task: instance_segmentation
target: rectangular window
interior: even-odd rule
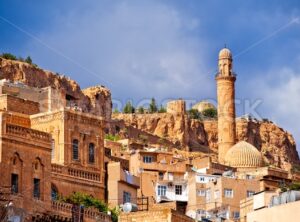
[[[248,189],[247,193],[247,197],[249,197],[253,196],[255,192],[253,191],[249,191]]]
[[[236,213],[234,210],[233,214],[233,218],[236,219],[240,218],[240,212],[236,211]]]
[[[159,190],[157,190],[158,192],[157,191],[158,196],[166,196],[166,192],[167,188],[166,186],[159,185],[157,189]]]
[[[159,172],[159,179],[162,180],[164,179],[164,173],[163,172]]]
[[[153,161],[153,157],[151,156],[144,156],[143,158],[143,162],[146,163],[152,163]]]
[[[123,194],[123,203],[130,203],[131,201],[131,193],[127,192],[124,191]]]
[[[182,195],[182,185],[175,185],[175,194],[178,195]]]
[[[233,198],[233,190],[231,189],[224,189],[224,196],[228,198]]]
[[[197,190],[197,194],[198,196],[202,196],[205,197],[206,195],[206,190],[204,189],[199,189],[201,190]]]
[[[33,196],[35,198],[39,199],[40,197],[40,179],[34,178],[33,183],[34,183]]]
[[[205,177],[203,176],[198,176],[197,178],[197,182],[202,183],[206,182],[205,181]]]
[[[12,174],[11,177],[11,190],[12,194],[15,194],[19,192],[18,189],[18,175],[16,174]]]

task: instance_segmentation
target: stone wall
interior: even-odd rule
[[[39,113],[39,103],[27,100],[26,100],[12,96],[3,94],[4,95],[0,95],[0,109],[2,110],[11,111],[24,114],[30,115],[34,114]]]
[[[155,222],[193,222],[194,220],[171,209],[164,208],[166,209],[158,209],[146,211],[136,212],[126,213],[122,213],[119,217],[119,222],[150,222],[148,221]]]

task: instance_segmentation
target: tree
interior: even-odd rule
[[[26,63],[31,64],[32,64],[32,60],[30,56],[27,56],[25,60]]]
[[[153,98],[152,97],[149,107],[149,111],[150,113],[154,113],[158,111],[158,110],[155,99]]]
[[[200,113],[204,116],[202,117],[211,118],[217,118],[217,110],[213,108],[209,108],[204,110]]]
[[[143,114],[144,113],[144,109],[141,105],[139,108],[138,106],[138,113]]]
[[[123,110],[123,113],[134,113],[135,111],[135,109],[132,105],[130,101],[128,101],[125,106]]]
[[[188,112],[188,114],[189,118],[194,119],[201,119],[201,115],[199,111],[196,109],[190,109]]]
[[[161,105],[159,110],[157,111],[160,113],[166,113],[166,108]]]
[[[114,108],[113,113],[119,113],[119,112],[118,108]]]
[[[17,57],[14,55],[10,53],[4,53],[0,56],[6,59],[13,60],[17,60]]]
[[[78,192],[76,192],[66,197],[62,197],[59,201],[68,203],[82,205],[87,208],[93,207],[99,210],[99,212],[108,213],[109,210],[111,213],[112,220],[113,222],[117,222],[118,221],[119,209],[117,208],[110,209],[107,204],[103,201],[93,197],[90,195],[84,193]]]

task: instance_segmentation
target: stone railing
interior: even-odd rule
[[[51,167],[51,172],[58,173],[60,173],[60,175],[63,171],[63,166],[55,164],[52,164]]]
[[[85,209],[84,210],[84,221],[88,222],[91,221],[112,222],[110,221],[112,221],[110,216],[104,213],[98,211],[97,209],[93,208],[87,208]],[[61,214],[65,216],[70,217],[72,216],[72,204],[55,201],[52,201],[52,210],[57,214]]]
[[[96,173],[85,171],[72,168],[68,168],[68,173],[71,177],[72,176],[78,177],[90,180],[99,181],[101,181],[101,178],[99,173]]]
[[[52,164],[51,169],[52,173],[62,174],[64,175],[68,175],[73,177],[80,178],[92,181],[101,182],[102,180],[100,173],[91,172],[77,169],[76,168],[66,167],[56,164]]]
[[[30,139],[42,141],[50,142],[50,134],[35,130],[24,127],[18,126],[16,125],[6,124],[6,134],[19,137],[26,139]]]

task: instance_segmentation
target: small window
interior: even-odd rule
[[[205,182],[205,177],[203,176],[198,176],[198,182],[203,183]]]
[[[152,163],[153,161],[153,157],[151,156],[144,156],[143,158],[143,162],[146,163]]]
[[[76,139],[75,138],[72,142],[73,160],[79,160],[79,141]]]
[[[200,196],[205,197],[206,195],[206,190],[204,189],[199,189],[201,190],[197,190],[197,195]]]
[[[182,195],[182,186],[180,185],[175,185],[175,194],[178,195]]]
[[[159,185],[157,189],[157,192],[158,196],[166,196],[166,191],[167,187],[165,186]]]
[[[52,201],[56,201],[58,198],[58,192],[56,187],[52,185],[51,188],[51,199]]]
[[[253,196],[255,192],[253,191],[249,191],[248,189],[247,193],[247,197],[249,197]]]
[[[131,193],[127,192],[124,191],[123,194],[123,203],[130,203],[131,201]]]
[[[90,143],[89,146],[89,163],[94,163],[95,161],[95,147],[93,143]]]
[[[18,183],[19,183],[18,179],[18,175],[16,174],[12,174],[11,177],[11,190],[12,194],[17,194],[19,192],[18,187]]]
[[[224,196],[228,198],[233,198],[233,190],[231,189],[224,189]]]
[[[35,198],[40,199],[40,179],[34,178],[33,183],[34,183],[33,196]]]
[[[236,211],[234,211],[233,214],[233,218],[235,219],[239,219],[240,217],[240,212]]]
[[[159,179],[162,180],[164,179],[164,173],[163,172],[159,172]]]

